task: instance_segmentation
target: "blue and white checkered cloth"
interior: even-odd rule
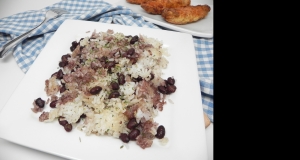
[[[26,39],[21,44],[17,45],[13,53],[13,55],[18,65],[24,73],[26,73],[47,42],[52,36],[61,24],[67,19],[74,19],[91,21],[95,21],[103,23],[113,23],[122,25],[143,27],[161,29],[168,29],[143,20],[142,16],[133,12],[129,9],[125,7],[112,5],[106,2],[97,0],[65,0],[39,10],[33,10],[20,13],[0,19],[0,48],[9,41],[24,33],[40,24],[44,20],[45,12],[52,8],[61,8],[67,10],[69,13],[49,21],[41,26]],[[193,36],[196,53],[199,81],[201,89],[203,109],[213,123],[213,39],[194,37]]]

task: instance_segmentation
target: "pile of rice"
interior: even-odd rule
[[[162,111],[166,96],[158,91],[157,87],[166,84],[165,80],[161,78],[163,69],[167,68],[168,62],[165,56],[168,56],[168,52],[163,46],[162,41],[142,35],[138,36],[138,41],[133,44],[129,44],[133,36],[126,36],[122,33],[114,33],[112,29],[107,31],[97,33],[95,30],[90,37],[85,37],[78,41],[78,44],[67,59],[68,64],[60,68],[63,73],[63,79],[58,79],[58,72],[55,72],[50,78],[45,81],[45,88],[48,98],[47,104],[52,101],[57,100],[55,108],[51,108],[49,112],[44,111],[40,117],[40,121],[47,122],[51,122],[55,120],[59,117],[63,117],[74,127],[86,133],[86,135],[94,134],[99,136],[106,135],[118,138],[121,133],[129,133],[130,131],[126,126],[130,118],[135,117],[137,122],[143,124],[141,128],[144,133],[149,133],[151,138],[139,136],[136,143],[143,148],[150,147],[157,128],[158,124],[154,120],[158,113],[158,111]],[[112,90],[110,86],[111,82],[118,82],[118,74],[124,74],[126,82],[120,86],[119,90],[120,96],[116,98],[108,98]],[[106,56],[108,61],[115,61],[115,66],[109,69],[100,64],[99,58]],[[136,55],[138,55],[134,60],[121,55],[127,52],[129,48],[134,48]],[[95,95],[90,94],[88,90],[99,85],[102,89],[100,93]],[[145,138],[150,144],[150,146],[144,146],[140,145]],[[64,86],[67,89],[60,94],[60,89]],[[140,81],[133,81],[132,78],[140,78]],[[85,119],[80,118],[84,113]],[[80,123],[75,123],[80,119]],[[42,111],[33,111],[36,112],[42,112]]]

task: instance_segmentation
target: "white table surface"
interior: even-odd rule
[[[12,54],[4,59],[0,59],[0,111],[2,110],[9,98],[12,94],[25,75],[18,66]],[[20,160],[18,159],[27,160],[64,160],[64,158],[59,157],[46,153],[18,145],[2,139],[0,137],[0,160]],[[38,10],[55,3],[61,0],[0,0],[0,19],[17,13],[29,10]],[[213,124],[209,124],[211,125],[206,129],[207,144],[208,154],[209,160],[213,160]],[[106,1],[112,4],[116,4],[119,0],[108,0]]]

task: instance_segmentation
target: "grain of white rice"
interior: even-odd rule
[[[168,143],[169,139],[167,137],[163,137],[165,138],[159,139],[160,144],[163,146],[164,146]]]
[[[170,98],[168,100],[171,104],[175,104],[174,103]]]

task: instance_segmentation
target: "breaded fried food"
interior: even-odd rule
[[[191,2],[191,0],[151,0],[146,2],[145,2],[141,4],[141,6],[147,13],[151,14],[158,15],[162,14],[162,11],[166,8],[173,8],[180,7],[189,6]]]
[[[145,2],[149,1],[151,0],[125,0],[129,3],[134,4],[141,4]]]
[[[211,10],[210,6],[206,5],[189,6],[185,7],[169,8],[165,8],[162,13],[161,15],[165,20],[166,21],[173,24],[180,24],[178,25],[186,24],[198,21],[199,20],[205,18],[210,11]]]

